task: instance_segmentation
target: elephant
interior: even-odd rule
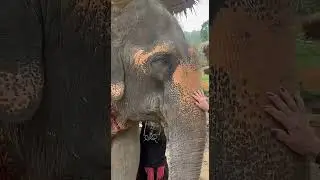
[[[138,122],[143,121],[154,121],[163,125],[169,142],[167,149],[170,155],[169,162],[169,179],[180,180],[195,180],[199,179],[205,143],[206,129],[205,113],[195,106],[190,93],[200,88],[200,75],[198,59],[189,54],[189,46],[184,36],[182,29],[173,14],[185,10],[192,1],[178,1],[138,0],[112,0],[111,15],[111,37],[112,41],[111,54],[111,94],[112,106],[117,111],[116,122],[127,129],[113,136],[111,151],[111,180],[134,180],[138,170],[140,150]],[[177,3],[179,8],[173,8]]]
[[[214,11],[210,20],[210,42],[215,42],[209,45],[210,58],[210,98],[215,100],[210,102],[210,143],[213,147],[210,156],[211,167],[210,172],[210,179],[228,179],[237,180],[250,179],[263,180],[267,179],[296,180],[304,180],[309,179],[309,166],[305,158],[300,156],[278,141],[271,133],[270,128],[281,126],[263,111],[263,107],[268,104],[266,92],[279,92],[280,86],[289,89],[290,93],[299,93],[299,89],[296,74],[295,58],[296,36],[295,28],[298,24],[292,0],[259,1],[250,1],[224,0],[209,4],[217,7],[209,8]],[[317,37],[315,27],[303,25],[306,33],[310,36]]]
[[[1,179],[21,179],[44,180],[71,179],[108,179],[110,175],[110,162],[108,158],[110,151],[110,134],[106,132],[106,127],[111,127],[107,120],[110,89],[107,84],[110,78],[110,41],[109,37],[110,33],[110,2],[97,0],[58,0],[54,1],[44,0],[11,0],[1,2],[0,32],[0,119],[1,163],[7,163],[5,168],[8,172],[1,172]]]

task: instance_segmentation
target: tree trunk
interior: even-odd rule
[[[226,1],[225,6],[217,13],[210,31],[210,52],[211,80],[210,89],[213,101],[210,102],[211,127],[210,131],[213,148],[210,155],[210,161],[213,165],[213,171],[209,174],[217,180],[225,180],[229,179],[236,180],[250,179],[261,180],[307,180],[308,171],[305,159],[294,153],[285,146],[277,141],[270,133],[270,128],[279,126],[264,112],[262,107],[268,103],[265,92],[269,91],[278,92],[281,86],[285,87],[292,93],[297,90],[295,75],[295,35],[292,27],[294,19],[294,15],[288,0],[281,0],[271,1],[263,0],[252,3],[248,1]]]

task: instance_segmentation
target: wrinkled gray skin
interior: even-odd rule
[[[124,8],[118,8],[113,5],[112,12],[112,84],[123,83],[124,87],[124,93],[119,97],[113,98],[113,102],[117,107],[120,112],[119,121],[124,121],[128,120],[133,124],[130,129],[116,136],[112,143],[112,180],[134,180],[138,171],[140,145],[139,144],[139,136],[138,121],[148,120],[161,122],[166,125],[166,133],[169,140],[168,150],[170,154],[170,158],[169,167],[170,171],[169,178],[175,180],[198,180],[200,175],[203,153],[205,145],[205,113],[192,103],[180,103],[181,96],[187,96],[179,93],[179,88],[174,84],[170,75],[174,72],[177,65],[189,64],[198,65],[197,59],[188,59],[188,46],[184,37],[183,32],[175,18],[161,5],[155,0],[133,0]],[[133,55],[134,48],[140,48],[150,51],[156,42],[165,42],[170,44],[170,52],[166,55],[151,56],[142,66],[135,65]]]

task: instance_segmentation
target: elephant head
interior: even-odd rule
[[[200,173],[205,140],[206,130],[205,113],[196,107],[190,94],[195,90],[200,89],[200,71],[198,71],[198,59],[189,53],[189,47],[184,37],[183,32],[176,19],[172,16],[172,12],[183,11],[184,3],[176,8],[171,5],[180,4],[175,1],[170,1],[170,9],[167,3],[156,0],[129,0],[113,2],[112,11],[112,23],[111,27],[112,33],[112,65],[111,84],[112,99],[119,112],[119,121],[136,120],[152,120],[164,123],[168,131],[170,159],[169,165],[170,169],[170,178],[175,179],[181,179],[198,180]]]

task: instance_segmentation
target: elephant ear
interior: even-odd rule
[[[111,100],[114,101],[120,100],[123,96],[125,88],[125,84],[124,77],[125,74],[122,60],[121,58],[116,51],[112,48],[111,49],[112,56],[111,61]]]
[[[173,14],[178,14],[182,12],[186,13],[187,8],[188,9],[191,9],[197,4],[199,0],[159,0],[168,10],[170,12]]]

